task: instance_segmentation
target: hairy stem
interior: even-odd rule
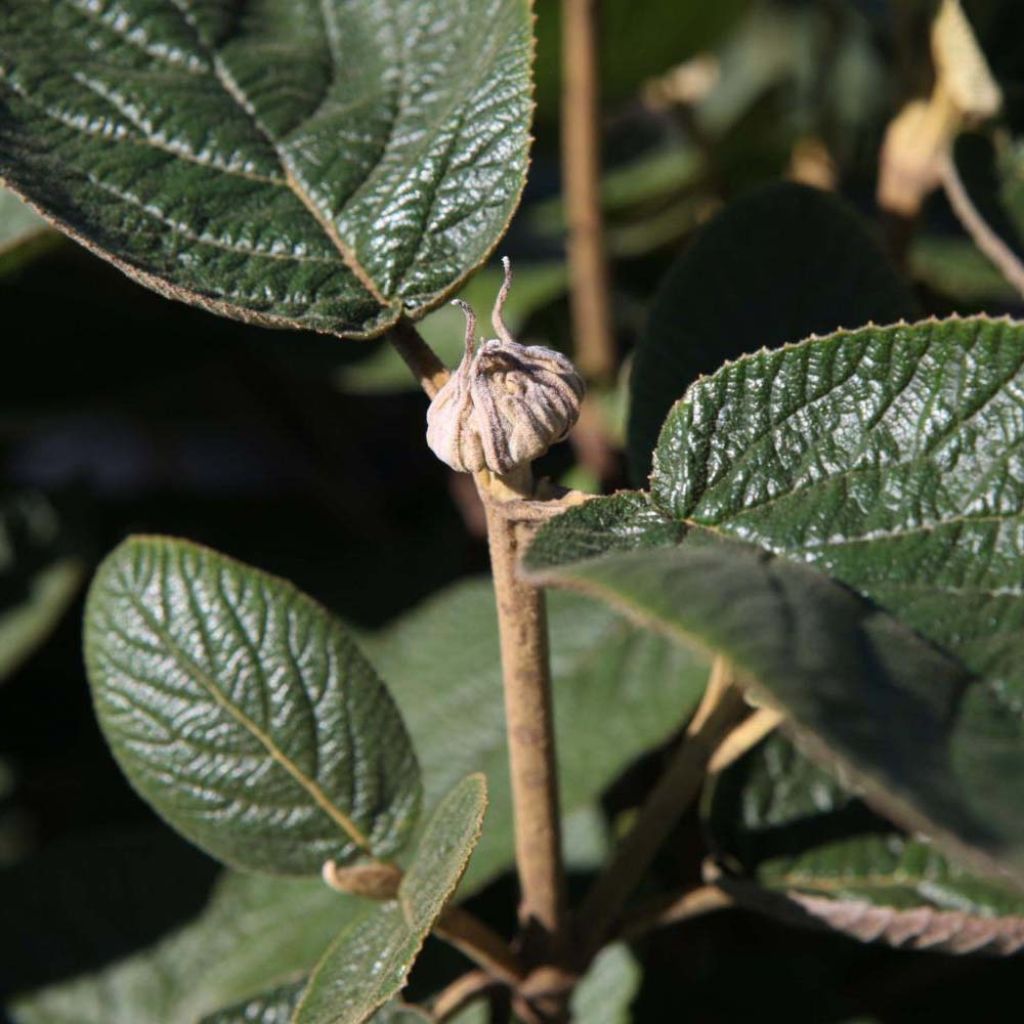
[[[478,918],[460,907],[449,907],[444,912],[433,930],[437,936],[461,951],[490,977],[511,986],[516,986],[524,979],[525,974],[519,960],[504,939]]]
[[[470,971],[449,984],[437,997],[433,1003],[431,1015],[433,1020],[441,1024],[484,995],[494,986],[494,980],[483,971]]]
[[[618,938],[625,941],[632,941],[656,929],[665,927],[733,906],[735,902],[732,896],[716,885],[710,884],[689,890],[679,895],[661,897],[639,910],[623,922]]]
[[[521,889],[520,922],[524,931],[524,952],[537,963],[565,956],[566,895],[562,860],[557,773],[549,660],[546,606],[543,591],[521,580],[518,565],[523,533],[513,517],[504,514],[501,505],[531,491],[528,472],[515,479],[494,478],[482,473],[477,482],[484,502],[497,606],[514,815],[517,865]]]
[[[712,756],[707,769],[709,775],[720,773],[758,744],[781,724],[785,717],[782,713],[772,708],[761,708],[733,729],[722,741]]]
[[[521,580],[518,569],[519,551],[531,525],[508,513],[510,508],[536,509],[532,472],[527,465],[507,476],[496,477],[485,471],[476,476],[476,485],[484,504],[497,608],[515,826],[517,866],[521,891],[519,916],[523,934],[524,957],[532,964],[564,960],[567,950],[565,877],[562,860],[560,820],[545,599],[542,590]],[[402,319],[387,335],[430,397],[436,394],[449,374],[410,322]]]
[[[943,187],[954,212],[979,249],[996,267],[1016,290],[1024,296],[1024,264],[1017,255],[995,232],[985,220],[971,199],[957,171],[952,154],[948,154],[943,163],[941,173]]]
[[[612,329],[609,290],[610,276],[607,261],[600,195],[600,123],[597,42],[598,0],[562,0],[563,78],[562,118],[563,183],[566,205],[571,300],[576,361],[587,379],[609,381],[614,375],[617,363]]]
[[[734,727],[745,711],[744,701],[735,686],[732,670],[724,659],[720,657],[715,661],[705,694],[666,770],[643,806],[632,829],[585,899],[579,915],[577,938],[584,964],[600,949],[630,895],[646,871],[658,850],[699,791],[709,760],[722,739]]]
[[[388,332],[388,339],[406,363],[428,397],[433,398],[449,377],[449,371],[427,344],[411,322],[403,318]]]

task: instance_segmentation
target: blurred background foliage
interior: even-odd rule
[[[377,628],[448,584],[486,570],[481,516],[471,489],[433,458],[423,443],[425,402],[401,363],[382,342],[352,343],[244,326],[160,299],[56,234],[11,196],[0,192],[0,303],[6,357],[0,380],[0,899],[5,927],[0,985],[5,995],[93,969],[152,942],[200,908],[216,874],[213,864],[167,830],[129,790],[102,742],[91,713],[79,650],[82,587],[96,558],[133,530],[184,535],[291,578],[360,628]],[[927,31],[935,4],[923,0],[605,0],[603,47],[604,206],[612,268],[615,331],[622,368],[618,385],[599,391],[574,440],[546,456],[540,471],[576,486],[611,489],[628,484],[623,454],[629,354],[644,330],[659,283],[708,218],[755,187],[785,178],[842,195],[902,270],[923,314],[1021,313],[1022,300],[966,237],[940,192],[932,195],[914,221],[900,224],[874,204],[879,149],[887,125],[908,99],[927,94],[932,80]],[[669,930],[642,945],[646,973],[634,1005],[637,1021],[676,1020],[671,994],[686,984],[691,1018],[702,1021],[746,1020],[770,1005],[794,1021],[959,1020],[984,1000],[986,1020],[1009,1019],[1016,964],[897,953],[732,911]],[[521,339],[571,350],[559,167],[559,3],[538,0],[536,140],[528,192],[500,252],[511,255],[517,276],[507,315]],[[966,0],[967,9],[1005,95],[999,125],[960,140],[955,157],[973,197],[1010,246],[1024,251],[1024,146],[1014,141],[1024,128],[1024,5],[1017,0]],[[771,232],[740,231],[733,245],[745,248],[734,279],[716,278],[720,301],[743,307],[745,274],[778,256]],[[650,785],[660,759],[657,752],[635,764],[604,795],[603,810],[610,823]],[[427,317],[422,332],[451,366],[461,350],[462,320],[447,307]],[[697,841],[697,823],[689,818],[657,870],[675,885]],[[496,291],[499,271],[491,265],[470,280],[463,295],[483,313]],[[474,897],[497,920],[512,906],[512,883],[505,877]],[[413,984],[424,991],[451,967],[451,954],[437,947],[418,968]],[[736,353],[738,341],[722,332],[721,351],[702,351],[691,363],[705,369]]]

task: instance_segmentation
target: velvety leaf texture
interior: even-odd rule
[[[251,869],[290,874],[317,873],[326,859],[347,860],[363,853],[384,856],[400,848],[415,821],[420,795],[419,773],[409,738],[390,696],[345,629],[320,606],[287,583],[197,545],[165,538],[139,537],[124,542],[99,568],[87,601],[85,635],[86,663],[100,725],[118,761],[135,788],[173,825],[193,841],[226,862]]]
[[[659,430],[671,406],[700,375],[714,371],[725,359],[840,328],[916,318],[917,306],[910,288],[892,267],[883,249],[854,210],[836,196],[804,186],[784,183],[762,188],[732,204],[704,228],[669,269],[655,299],[646,331],[637,348],[630,380],[630,407],[627,444],[632,478],[638,485],[646,482]]]
[[[723,774],[714,784],[704,815],[714,849],[733,872],[742,871],[741,877],[726,876],[720,883],[745,905],[792,920],[833,927],[863,941],[880,941],[906,948],[933,949],[956,953],[1012,954],[1024,947],[1024,896],[996,881],[970,873],[949,860],[923,837],[906,835],[872,812],[835,774],[808,759],[786,739],[776,734]]]
[[[438,594],[388,628],[362,640],[366,652],[389,685],[415,743],[422,767],[426,806],[433,806],[464,774],[483,771],[489,780],[488,821],[459,892],[465,894],[513,866],[514,841],[494,590],[488,580],[463,582]],[[562,804],[567,816],[593,806],[602,792],[633,760],[666,740],[688,716],[702,693],[708,670],[704,658],[635,626],[598,604],[571,594],[552,594],[549,603],[553,683]]]
[[[293,1024],[360,1024],[370,1018],[371,1013],[393,996],[403,985],[425,939],[456,888],[481,831],[487,799],[487,786],[483,775],[471,775],[458,784],[437,807],[422,836],[414,859],[402,880],[397,900],[366,905],[364,912],[346,925],[325,953],[312,976],[296,1010]]]
[[[530,109],[531,17],[528,0],[59,0],[7,0],[0,25],[0,176],[70,234],[143,283],[167,295],[251,322],[359,336],[381,333],[404,313],[416,317],[441,301],[484,259],[504,231],[524,184]]]

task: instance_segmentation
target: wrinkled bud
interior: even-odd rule
[[[508,257],[504,258],[505,278],[492,314],[492,324],[498,336],[474,346],[475,314],[467,304],[456,301],[466,315],[466,350],[460,365],[433,399],[427,413],[427,444],[441,460],[459,472],[476,472],[485,468],[501,476],[545,453],[551,445],[566,438],[578,417],[585,385],[570,360],[559,352],[540,346],[523,346],[514,340],[501,315],[512,282]]]

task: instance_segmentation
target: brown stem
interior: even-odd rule
[[[504,939],[478,918],[460,907],[450,907],[445,910],[434,929],[436,935],[462,952],[492,978],[511,986],[516,986],[524,979],[525,973],[521,963]]]
[[[742,697],[733,684],[733,672],[720,656],[715,661],[705,694],[666,770],[641,809],[634,825],[609,864],[602,873],[585,899],[579,914],[577,937],[584,964],[599,950],[631,893],[647,869],[657,851],[699,791],[710,758],[722,739],[743,715],[745,707]]]
[[[433,398],[449,377],[449,371],[423,339],[412,323],[408,320],[403,318],[389,331],[387,337],[406,363],[428,397]]]
[[[484,971],[470,971],[449,984],[435,999],[431,1012],[433,1020],[441,1024],[483,995],[495,985],[494,980]]]
[[[516,852],[521,891],[520,917],[525,958],[531,963],[558,961],[566,957],[566,897],[562,855],[546,612],[543,591],[521,580],[518,569],[522,530],[529,527],[507,513],[511,506],[534,507],[534,488],[529,465],[508,476],[498,478],[484,471],[475,478],[485,509],[497,607],[516,840]],[[447,371],[411,324],[403,319],[388,335],[428,395],[434,395],[447,377]]]
[[[974,204],[957,171],[952,154],[948,154],[943,162],[941,172],[942,183],[952,209],[979,249],[997,268],[1014,288],[1024,295],[1024,264],[1017,255],[995,232],[985,220]]]
[[[678,923],[734,905],[734,898],[716,885],[706,885],[666,898],[662,897],[637,911],[626,920],[618,934],[618,938],[625,941],[632,941],[656,929]]]
[[[562,0],[563,90],[562,109],[563,178],[568,234],[567,242],[576,362],[588,380],[610,381],[615,373],[616,355],[611,323],[610,278],[606,254],[600,191],[600,122],[597,41],[597,0]]]
[[[722,741],[714,753],[707,767],[708,775],[718,774],[728,767],[768,736],[784,720],[784,714],[774,709],[765,707],[760,709],[734,728]]]
[[[480,474],[477,482],[484,502],[497,605],[514,816],[517,865],[521,887],[520,922],[524,930],[524,953],[535,962],[565,957],[566,894],[562,863],[559,806],[545,598],[541,590],[523,581],[518,570],[521,534],[515,519],[503,514],[502,504],[530,491],[528,472],[513,480]]]

